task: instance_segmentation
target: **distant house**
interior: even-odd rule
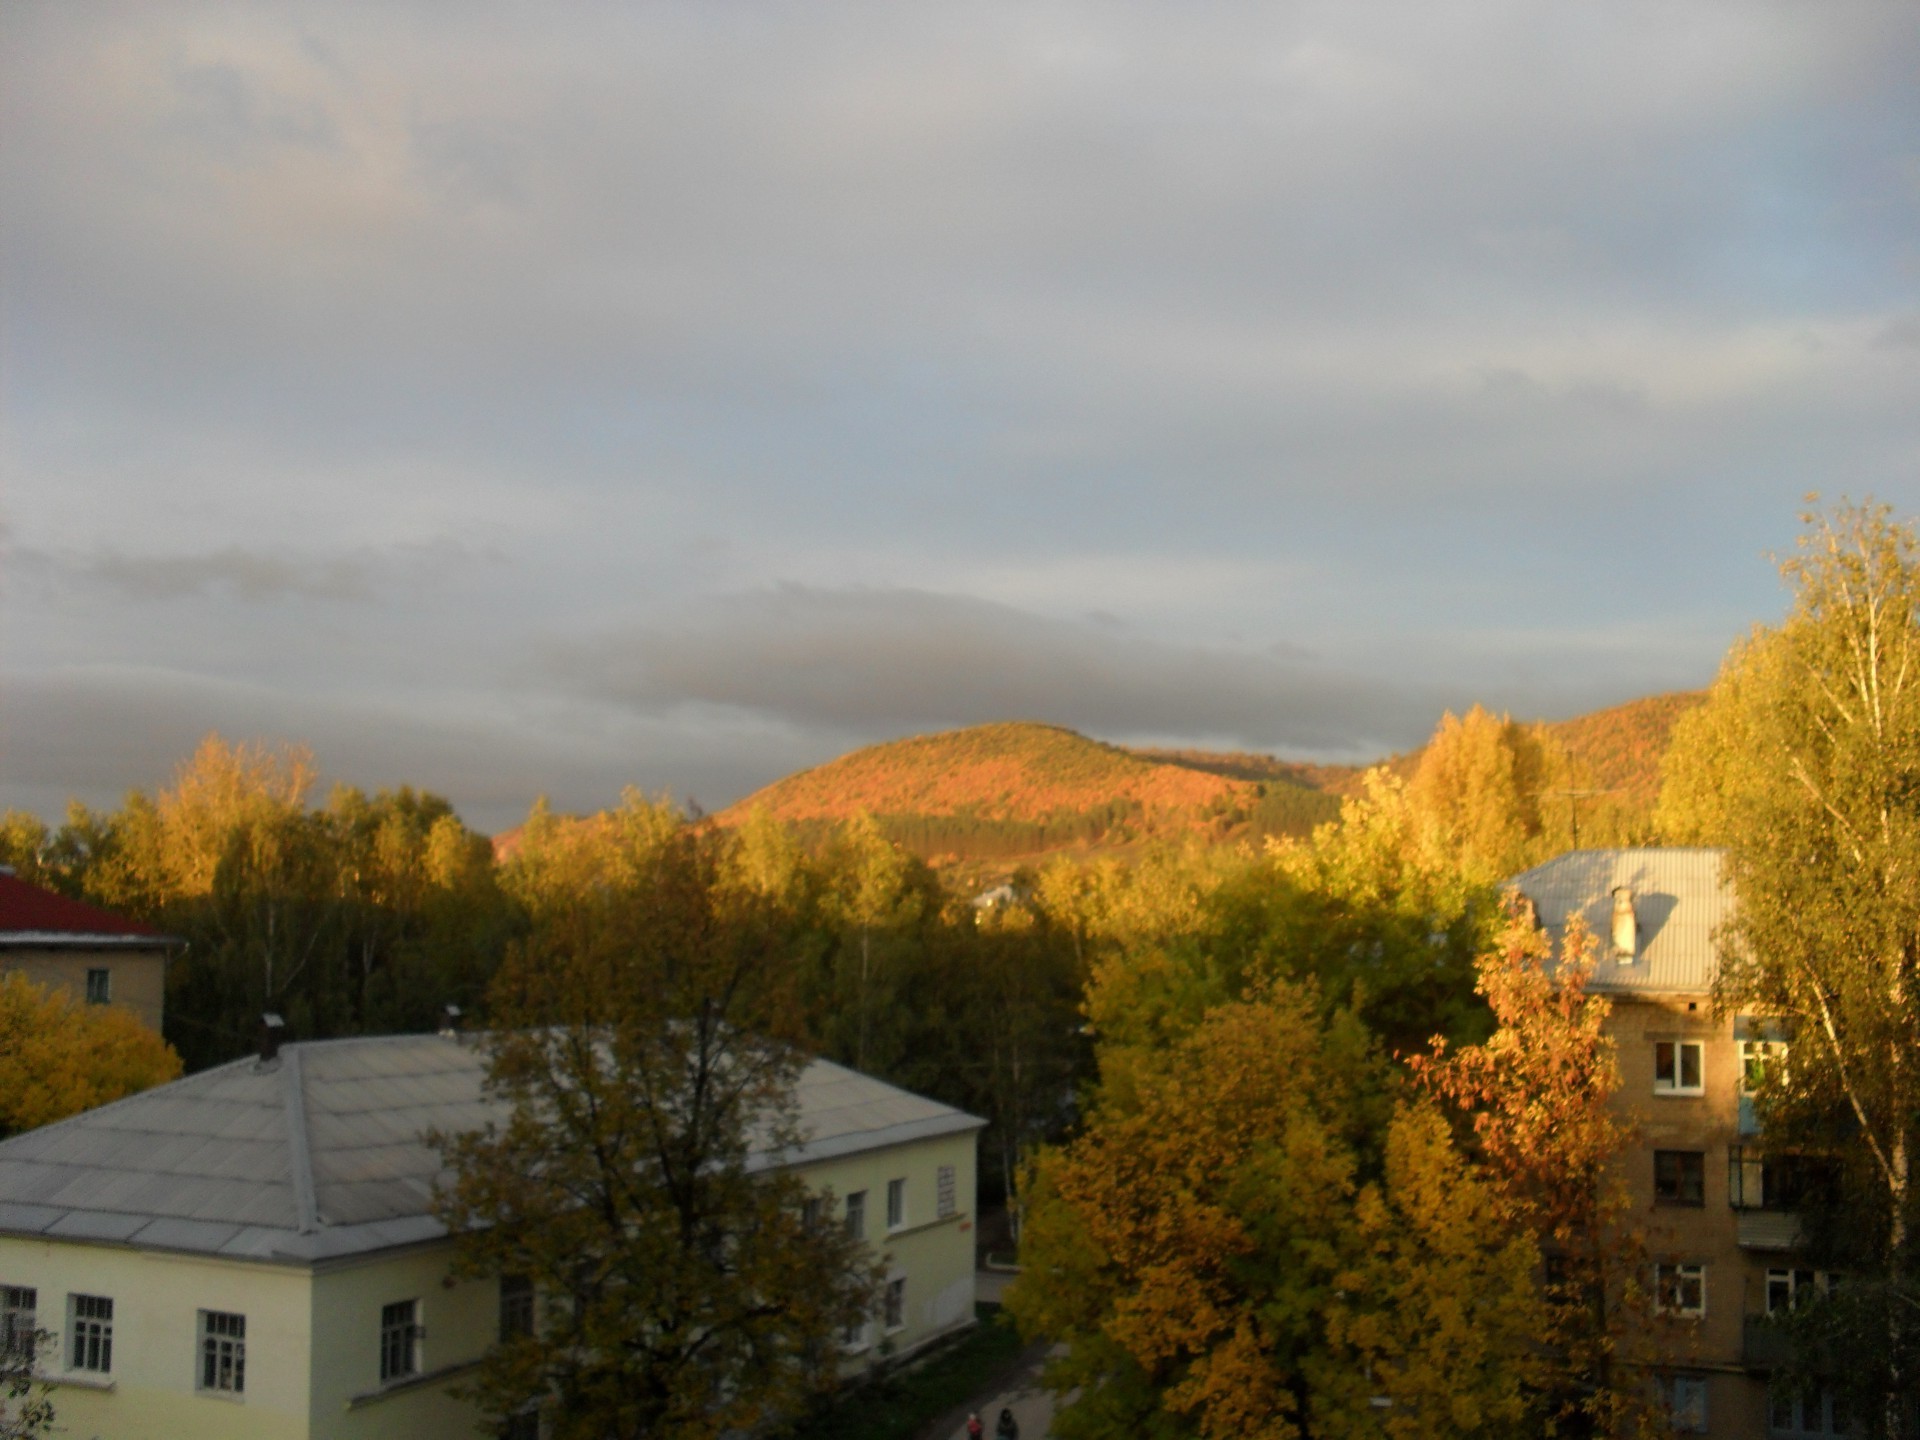
[[[131,1011],[157,1032],[163,1028],[166,954],[180,942],[142,923],[24,882],[8,867],[0,867],[0,972],[17,971],[37,983],[61,989],[86,1002],[119,1005]]]
[[[40,1361],[66,1432],[112,1439],[357,1440],[475,1435],[481,1417],[451,1393],[528,1302],[500,1281],[451,1279],[452,1241],[428,1210],[440,1158],[419,1139],[425,1130],[465,1131],[501,1116],[481,1092],[485,1057],[472,1041],[446,1033],[299,1043],[217,1067],[0,1144],[0,1337],[37,1326],[60,1337]],[[882,1303],[868,1324],[844,1338],[849,1366],[880,1350],[903,1354],[973,1321],[973,1206],[978,1118],[819,1060],[803,1070],[797,1096],[803,1148],[777,1157],[814,1188],[834,1190],[842,1222],[866,1235],[886,1266]]]
[[[1847,1422],[1830,1395],[1770,1389],[1769,1378],[1784,1355],[1764,1316],[1792,1304],[1800,1287],[1827,1283],[1797,1256],[1798,1222],[1791,1208],[1792,1157],[1768,1153],[1749,1095],[1749,1080],[1785,1052],[1783,1033],[1765,1016],[1715,1014],[1711,996],[1718,962],[1718,933],[1733,916],[1735,900],[1720,849],[1627,848],[1572,851],[1513,878],[1556,944],[1573,914],[1583,915],[1598,947],[1592,990],[1614,1002],[1608,1025],[1623,1082],[1616,1101],[1641,1132],[1628,1177],[1638,1218],[1649,1230],[1654,1272],[1644,1278],[1664,1319],[1668,1366],[1658,1378],[1681,1431],[1728,1437],[1825,1437],[1845,1434]]]

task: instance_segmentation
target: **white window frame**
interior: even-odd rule
[[[423,1373],[423,1355],[424,1327],[421,1321],[421,1305],[418,1298],[383,1303],[379,1337],[379,1374],[382,1385],[402,1382]]]
[[[865,1239],[865,1213],[867,1191],[862,1190],[849,1193],[845,1199],[845,1230],[849,1237],[858,1240]]]
[[[195,1361],[195,1389],[201,1393],[239,1399],[245,1392],[245,1315],[237,1312],[219,1312],[200,1309],[197,1313],[197,1345]]]
[[[497,1317],[498,1341],[502,1343],[535,1333],[537,1322],[536,1292],[531,1277],[519,1274],[504,1274],[499,1277]]]
[[[1655,1041],[1654,1077],[1653,1090],[1656,1096],[1697,1097],[1705,1094],[1705,1042],[1700,1040],[1673,1039]],[[1690,1051],[1693,1055],[1695,1080],[1690,1084],[1686,1083],[1686,1056]],[[1663,1074],[1663,1051],[1667,1052]]]
[[[854,1353],[865,1349],[871,1344],[871,1319],[863,1319],[843,1329],[840,1339],[842,1351],[849,1353]]]
[[[1740,1094],[1751,1098],[1758,1090],[1757,1078],[1776,1067],[1784,1067],[1787,1059],[1788,1047],[1785,1041],[1762,1039],[1741,1039],[1737,1043],[1740,1072]]]
[[[1831,1293],[1840,1281],[1836,1272],[1800,1267],[1771,1267],[1766,1271],[1764,1295],[1767,1315],[1786,1313],[1799,1303],[1805,1295]],[[1784,1303],[1776,1303],[1776,1296],[1784,1292]]]
[[[938,1219],[945,1219],[957,1213],[957,1171],[954,1165],[942,1165],[936,1168],[936,1213]]]
[[[907,1224],[906,1191],[907,1180],[903,1177],[889,1180],[887,1188],[887,1228],[890,1233],[905,1228]]]
[[[38,1295],[36,1287],[0,1284],[0,1357],[20,1356],[31,1360],[36,1352],[36,1337],[38,1329]]]
[[[75,1293],[68,1293],[67,1302],[67,1370],[109,1376],[112,1372],[112,1355],[114,1304],[112,1297]]]
[[[1701,1319],[1705,1317],[1707,1302],[1707,1267],[1701,1262],[1662,1262],[1655,1265],[1655,1293],[1656,1308],[1660,1314],[1683,1319]],[[1690,1290],[1692,1303],[1688,1303]]]
[[[907,1276],[897,1275],[887,1281],[883,1294],[883,1328],[888,1335],[895,1334],[906,1328],[906,1298]]]
[[[112,992],[112,971],[110,967],[89,967],[86,973],[86,999],[89,1004],[110,1004]]]

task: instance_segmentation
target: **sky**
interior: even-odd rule
[[[0,9],[0,803],[47,815],[163,787],[202,734],[307,744],[332,780],[438,791],[484,831],[513,825],[536,795],[585,811],[634,786],[716,808],[790,771],[884,739],[1003,718],[1047,720],[1099,737],[1360,761],[1421,743],[1446,707],[1555,718],[1710,680],[1729,643],[1788,603],[1771,558],[1791,551],[1807,491],[1920,508],[1920,9],[1891,3],[1434,4],[982,3],[126,4],[14,0]]]

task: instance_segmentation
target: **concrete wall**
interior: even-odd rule
[[[41,1369],[60,1383],[51,1396],[62,1436],[108,1440],[300,1440],[308,1434],[310,1278],[303,1270],[154,1253],[115,1247],[0,1236],[0,1285],[31,1286],[38,1292],[38,1325],[61,1337],[41,1359]],[[199,1392],[198,1313],[201,1308],[246,1316],[245,1389],[239,1396]],[[114,1301],[112,1368],[102,1377],[68,1371],[67,1296],[74,1293],[108,1297]]]
[[[1652,999],[1616,997],[1609,1030],[1616,1042],[1622,1084],[1616,1103],[1640,1127],[1640,1140],[1627,1162],[1634,1218],[1646,1228],[1650,1260],[1705,1265],[1705,1315],[1698,1319],[1660,1320],[1660,1343],[1675,1372],[1707,1379],[1709,1435],[1741,1438],[1767,1436],[1765,1380],[1746,1371],[1743,1353],[1744,1318],[1764,1313],[1766,1269],[1788,1263],[1783,1253],[1742,1249],[1728,1187],[1728,1147],[1742,1143],[1738,1128],[1741,1065],[1732,1017],[1713,1018],[1709,997],[1702,995]],[[1655,1202],[1653,1154],[1657,1150],[1699,1151],[1704,1154],[1704,1204],[1694,1207]],[[1703,1094],[1696,1097],[1655,1093],[1655,1044],[1663,1040],[1703,1042]]]
[[[800,1172],[813,1190],[832,1192],[834,1218],[844,1219],[848,1195],[865,1192],[866,1238],[890,1278],[905,1278],[905,1325],[889,1333],[877,1312],[864,1343],[849,1354],[849,1368],[856,1369],[890,1355],[909,1352],[941,1334],[973,1321],[977,1132],[971,1132],[809,1165]],[[890,1180],[905,1180],[905,1224],[890,1231],[887,1225],[887,1191]],[[945,1217],[938,1215],[938,1174],[943,1165],[954,1171],[954,1211]]]
[[[102,968],[109,970],[111,1003],[129,1010],[156,1032],[162,1029],[164,1006],[165,954],[161,950],[111,947],[96,949],[53,947],[41,948],[0,949],[0,972],[18,971],[37,984],[65,990],[77,1001],[86,1001],[88,970]]]

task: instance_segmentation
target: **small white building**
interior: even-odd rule
[[[501,1333],[500,1284],[449,1278],[453,1242],[428,1210],[440,1158],[419,1139],[426,1130],[470,1130],[498,1115],[482,1094],[485,1053],[469,1039],[413,1035],[285,1044],[271,1060],[248,1057],[0,1143],[0,1338],[37,1327],[59,1337],[40,1357],[64,1434],[108,1440],[365,1440],[478,1435],[478,1412],[449,1394]],[[886,1264],[888,1279],[879,1313],[849,1348],[853,1362],[881,1346],[902,1354],[973,1320],[973,1207],[979,1119],[822,1060],[804,1069],[797,1092],[804,1147],[781,1158],[817,1189],[832,1188],[846,1223],[859,1225]]]

